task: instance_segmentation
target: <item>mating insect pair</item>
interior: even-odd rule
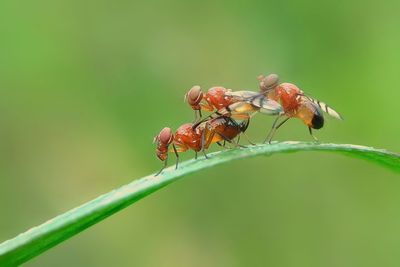
[[[220,117],[212,118],[196,126],[192,123],[186,123],[179,127],[174,134],[171,129],[167,127],[162,129],[160,133],[154,138],[154,142],[157,142],[156,154],[159,159],[165,163],[162,168],[156,175],[160,174],[167,165],[168,155],[169,152],[174,152],[176,157],[176,168],[178,167],[179,159],[179,153],[191,149],[195,151],[195,157],[197,160],[197,153],[201,151],[207,159],[205,151],[211,144],[215,143],[225,147],[225,141],[236,146],[240,146],[238,142],[233,140],[241,134],[245,132],[249,124],[249,119],[239,122],[227,116],[218,116]],[[172,149],[169,148],[172,144]]]
[[[312,134],[312,129],[321,129],[324,124],[323,111],[335,118],[342,119],[340,115],[326,104],[307,96],[296,85],[289,83],[279,83],[279,77],[275,74],[258,77],[260,91],[234,91],[220,87],[212,87],[204,94],[198,86],[192,87],[185,96],[185,99],[195,112],[195,122],[190,124],[183,124],[173,135],[170,128],[164,128],[155,138],[157,145],[156,153],[160,160],[164,161],[164,166],[159,173],[164,169],[167,163],[169,148],[171,143],[177,159],[177,168],[179,157],[178,153],[191,149],[196,153],[200,151],[204,152],[212,143],[220,144],[219,141],[226,141],[239,147],[239,143],[232,140],[247,130],[251,116],[257,113],[277,116],[264,142],[270,143],[277,129],[291,118],[297,118],[307,125],[311,136],[317,141],[316,137]],[[213,112],[206,117],[202,118],[202,110]],[[283,118],[279,124],[278,121]]]
[[[184,152],[190,149],[195,151],[195,159],[198,152],[202,151],[207,159],[205,151],[210,145],[215,143],[225,147],[226,142],[239,146],[239,142],[240,134],[244,134],[248,127],[250,120],[251,114],[258,110],[270,114],[279,114],[280,110],[280,106],[277,102],[266,99],[262,108],[253,107],[244,101],[240,101],[227,94],[233,91],[222,87],[212,87],[205,93],[202,92],[199,86],[193,86],[185,96],[185,100],[192,108],[195,112],[195,121],[192,123],[188,123],[181,125],[173,135],[171,128],[165,128],[153,139],[157,144],[156,153],[158,158],[165,163],[163,167],[157,175],[167,166],[168,152],[174,152],[177,159],[176,164],[176,169],[179,161],[179,153]],[[202,110],[214,112],[202,119]],[[233,141],[237,137],[239,141]]]

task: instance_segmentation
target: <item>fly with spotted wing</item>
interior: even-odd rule
[[[264,143],[268,141],[270,143],[277,129],[278,129],[287,121],[291,118],[298,118],[308,127],[310,135],[317,141],[317,139],[313,134],[312,129],[321,129],[324,125],[324,121],[323,112],[324,112],[337,119],[342,120],[342,116],[337,112],[326,104],[320,101],[314,99],[304,94],[304,92],[295,85],[290,83],[279,83],[279,77],[275,74],[271,74],[267,76],[258,76],[260,91],[259,93],[248,91],[227,92],[227,95],[231,97],[237,101],[246,102],[249,104],[262,109],[267,100],[273,100],[279,102],[282,108],[282,111],[275,120],[270,131],[265,139]],[[279,121],[282,117],[284,119],[279,122]]]

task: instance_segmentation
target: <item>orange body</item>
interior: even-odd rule
[[[164,167],[155,175],[158,176],[167,165],[168,155],[169,152],[175,152],[176,160],[176,168],[178,167],[179,157],[178,152],[184,152],[190,149],[196,152],[196,159],[197,157],[197,152],[202,151],[206,157],[205,150],[212,144],[221,141],[233,142],[232,140],[247,129],[249,123],[249,119],[238,123],[230,117],[223,116],[211,119],[195,127],[193,123],[188,123],[180,126],[173,135],[171,129],[167,127],[163,128],[159,134],[153,139],[157,143],[156,154],[159,159],[164,162]],[[172,143],[172,149],[168,148]],[[237,146],[240,146],[236,143]]]
[[[202,92],[200,86],[193,86],[187,93],[185,96],[185,99],[192,108],[192,109],[196,111],[205,110],[210,111],[219,110],[228,106],[235,102],[232,97],[224,95],[230,90],[223,87],[212,87],[205,93]]]
[[[281,105],[283,109],[286,114],[291,115],[296,112],[300,105],[299,98],[299,96],[304,93],[296,86],[296,85],[288,83],[283,83],[275,87],[275,90],[270,91],[267,97],[276,101],[280,102]]]
[[[156,152],[157,157],[162,161],[167,161],[169,152],[174,152],[174,149],[169,148],[171,143],[177,152],[184,152],[191,149],[197,152],[202,149],[202,138],[204,127],[198,127],[193,129],[193,123],[189,123],[181,125],[173,135],[170,128],[165,128],[154,138],[157,143]]]
[[[231,118],[226,116],[216,117],[218,118],[213,119],[206,123],[204,133],[205,137],[204,139],[205,141],[204,148],[208,148],[211,144],[216,143],[222,141],[230,141],[237,137],[240,133],[245,132],[248,126],[248,120],[238,123]]]
[[[168,155],[168,149],[169,145],[159,142],[157,145],[156,150],[156,154],[158,158],[162,161],[165,161],[167,159]]]
[[[166,127],[161,130],[159,134],[155,137],[153,142],[157,142],[156,153],[157,157],[162,161],[165,161],[168,157],[168,149],[169,145],[173,142],[174,136],[172,133],[171,129],[167,127]]]
[[[226,96],[225,93],[229,90],[223,87],[211,87],[205,95],[204,93],[204,100],[205,100],[207,104],[203,105],[204,109],[211,111],[215,110],[219,110],[227,107],[235,102],[232,98],[233,97]]]
[[[219,142],[225,140],[231,140],[237,137],[241,132],[245,131],[243,124],[236,123],[233,119],[226,117],[219,117],[209,121],[202,125],[193,129],[193,123],[188,123],[183,125],[179,127],[174,135],[173,142],[177,148],[177,152],[184,152],[190,149],[198,152],[204,149],[208,149],[211,144]],[[163,148],[163,151],[168,151],[168,149]],[[204,141],[204,144],[202,148],[202,141]]]
[[[286,116],[289,117],[294,117],[298,118],[304,122],[308,126],[312,128],[317,129],[322,128],[324,123],[322,112],[319,107],[308,98],[304,95],[303,91],[299,89],[296,85],[289,83],[282,83],[275,87],[275,89],[268,92],[267,97],[276,101],[280,103]]]
[[[163,133],[164,129],[155,139],[157,141],[156,154],[161,161],[166,161],[168,157],[168,152],[174,152],[174,150],[168,147],[172,144],[176,149],[177,153],[186,151],[190,149],[196,152],[198,152],[204,149],[208,149],[211,144],[226,140],[227,141],[232,140],[247,129],[248,121],[237,123],[236,121],[229,117],[222,116],[217,118],[212,119],[204,123],[193,129],[193,123],[188,123],[181,125],[173,135],[168,127],[168,132]]]
[[[179,127],[176,132],[174,136],[174,144],[178,147],[177,150],[179,152],[183,152],[189,150],[187,149],[191,149],[197,152],[201,150],[201,140],[203,132],[203,128],[199,127],[194,128],[193,130],[193,125],[192,123],[188,123]]]

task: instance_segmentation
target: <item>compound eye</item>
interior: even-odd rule
[[[265,91],[273,89],[277,86],[279,85],[279,76],[276,74],[271,74],[267,76],[259,76],[258,78],[260,82],[260,89],[263,91]]]
[[[273,88],[277,86],[279,82],[279,76],[276,74],[271,74],[267,76],[264,80],[264,85],[269,88]]]
[[[162,143],[165,144],[170,144],[172,142],[173,138],[172,130],[170,128],[166,127],[160,131],[160,132],[157,139]]]
[[[193,86],[188,92],[185,97],[186,97],[187,101],[190,104],[188,105],[194,106],[198,105],[201,101],[203,97],[203,94],[201,90],[200,86]]]

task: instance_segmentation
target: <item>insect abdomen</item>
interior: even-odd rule
[[[323,127],[324,123],[324,116],[323,118],[322,114],[314,114],[314,115],[311,122],[311,127],[314,129],[319,129]]]

